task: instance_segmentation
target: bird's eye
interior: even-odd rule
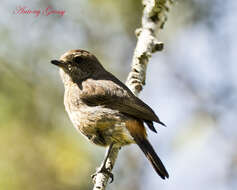
[[[74,58],[74,62],[79,63],[81,63],[83,60],[83,58],[79,56],[78,56]]]
[[[70,63],[68,66],[68,70],[71,71],[72,69],[72,65]]]

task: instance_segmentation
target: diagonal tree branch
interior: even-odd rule
[[[143,0],[144,9],[142,19],[142,27],[136,30],[136,35],[138,39],[136,47],[134,53],[132,63],[132,67],[127,79],[126,84],[132,91],[137,96],[145,84],[146,74],[147,65],[152,54],[163,49],[163,43],[158,41],[156,36],[159,30],[163,29],[164,25],[167,20],[167,14],[169,10],[169,6],[174,2],[171,0]]]
[[[156,36],[159,30],[163,29],[164,24],[167,20],[167,14],[169,10],[169,6],[173,3],[173,0],[143,0],[144,9],[142,19],[142,27],[136,30],[136,35],[138,39],[136,47],[134,53],[132,63],[132,67],[127,79],[126,84],[135,95],[139,94],[145,84],[146,74],[147,65],[152,54],[157,51],[161,51],[163,48],[163,43],[158,41]],[[106,173],[99,173],[93,178],[94,186],[93,190],[105,190],[109,177]],[[106,168],[111,172],[115,163],[120,147],[114,147],[106,163]]]

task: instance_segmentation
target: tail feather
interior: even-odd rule
[[[169,175],[160,159],[154,150],[152,146],[149,142],[146,137],[147,136],[145,128],[142,121],[137,120],[131,120],[126,122],[126,127],[130,133],[137,145],[138,145],[145,155],[150,162],[157,173],[162,179],[169,178]],[[152,126],[147,125],[150,127]]]
[[[145,120],[144,122],[146,123],[150,130],[151,130],[156,133],[157,133],[156,129],[155,129],[152,121]]]
[[[143,152],[150,162],[157,173],[162,179],[169,178],[169,175],[162,162],[154,150],[152,146],[146,138],[142,139],[138,137],[134,137],[134,139],[137,144]]]

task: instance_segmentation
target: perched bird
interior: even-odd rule
[[[50,62],[60,68],[60,74],[65,87],[64,102],[65,107],[70,119],[75,127],[87,138],[96,145],[105,146],[109,146],[110,151],[114,145],[120,147],[134,143],[138,145],[148,159],[159,176],[163,179],[168,178],[169,175],[157,154],[148,140],[144,122],[153,132],[157,132],[153,125],[153,121],[165,126],[150,107],[132,93],[129,88],[113,75],[105,69],[94,55],[87,51],[78,49],[80,50],[71,50],[62,55],[59,60],[53,60]],[[113,175],[105,169],[106,158],[103,165],[98,172],[106,172],[113,180]],[[109,154],[105,157],[108,158]]]

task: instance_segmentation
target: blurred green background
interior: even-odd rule
[[[139,0],[73,0],[69,1],[57,0],[2,0],[0,10],[0,190],[86,190],[92,189],[91,175],[104,157],[104,148],[95,146],[87,142],[72,126],[64,109],[63,102],[63,86],[56,67],[50,64],[50,60],[55,59],[69,49],[85,49],[94,53],[101,61],[105,67],[124,82],[130,69],[131,60],[136,43],[134,31],[140,24],[143,6]],[[115,190],[124,189],[136,190],[143,189],[161,189],[165,190],[182,189],[232,190],[237,188],[237,129],[236,125],[237,109],[237,66],[236,61],[237,1],[208,0],[178,0],[171,9],[164,29],[159,36],[160,40],[164,42],[166,48],[163,52],[154,54],[148,67],[146,85],[140,97],[151,106],[168,127],[164,128],[156,125],[159,131],[157,135],[149,132],[149,138],[166,166],[170,174],[170,180],[163,181],[157,176],[139,149],[134,145],[122,149],[113,171],[115,182],[107,187]],[[63,16],[53,14],[48,16],[42,15],[25,14],[17,15],[12,13],[20,6],[33,10],[44,10],[49,6],[57,10],[66,10]]]

